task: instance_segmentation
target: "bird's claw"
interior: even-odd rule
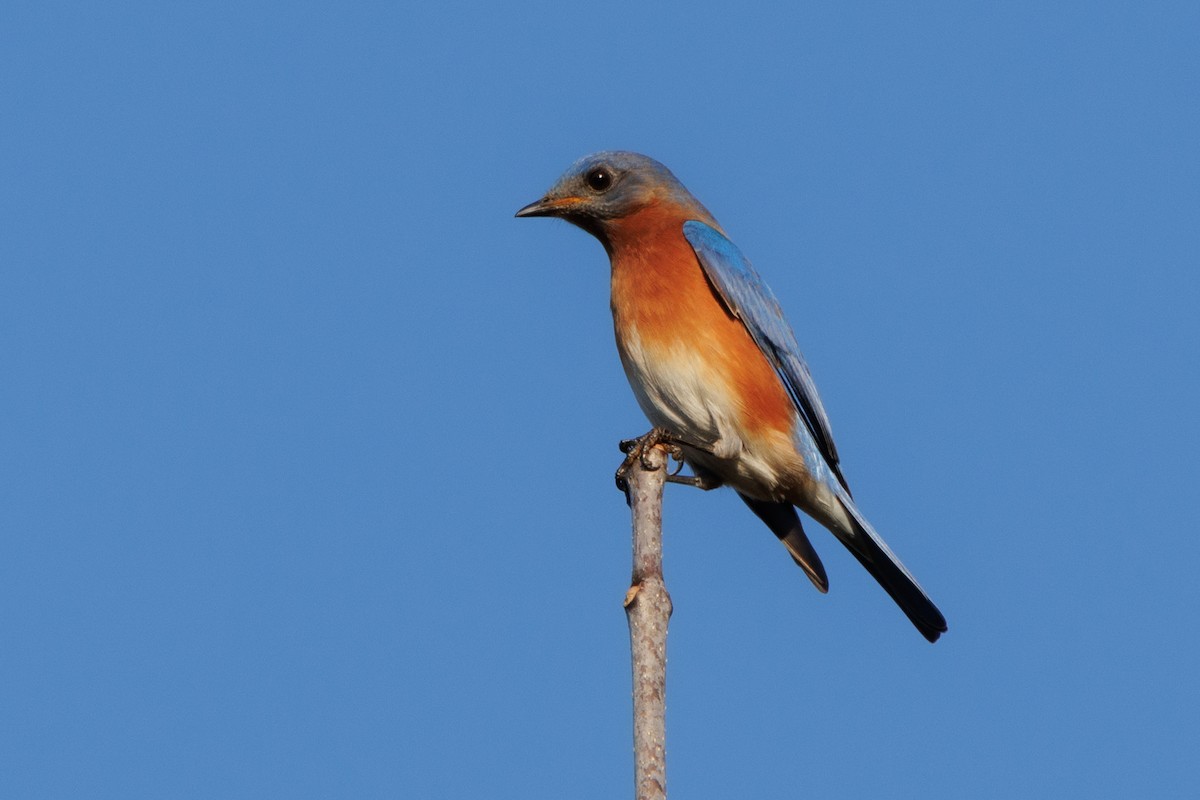
[[[669,458],[677,461],[677,466],[667,475],[667,480],[673,482],[692,483],[691,479],[678,477],[684,466],[684,454],[680,441],[664,429],[656,427],[641,437],[619,441],[619,449],[627,456],[615,473],[615,481],[617,488],[628,496],[629,489],[627,476],[635,461],[639,460],[644,468],[649,468],[644,456],[652,449],[657,446],[665,449]]]

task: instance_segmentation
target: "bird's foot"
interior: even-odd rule
[[[655,427],[641,437],[620,441],[619,447],[626,457],[615,473],[615,480],[617,488],[628,496],[628,483],[627,476],[634,463],[639,461],[645,469],[650,466],[644,458],[653,447],[660,446],[665,449],[669,457],[675,460],[678,465],[668,476],[667,480],[677,479],[683,464],[683,452],[680,442],[671,434],[663,428]]]
[[[667,452],[668,456],[676,462],[676,466],[666,477],[666,481],[691,486],[705,490],[713,489],[720,485],[719,481],[700,475],[680,475],[684,465],[683,444],[702,450],[708,449],[688,443],[662,428],[656,427],[641,437],[621,441],[619,446],[622,452],[626,453],[626,458],[615,473],[615,480],[617,488],[628,496],[628,485],[627,476],[635,461],[640,460],[644,467],[648,467],[644,457],[651,448],[658,446],[663,447]]]

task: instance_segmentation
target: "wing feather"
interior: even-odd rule
[[[843,487],[849,490],[838,466],[839,460],[828,418],[794,333],[784,317],[777,299],[736,245],[711,225],[695,220],[683,223],[683,233],[696,255],[709,281],[731,315],[743,323],[760,350],[779,376],[819,450]]]

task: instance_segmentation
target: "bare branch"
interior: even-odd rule
[[[640,458],[634,458],[625,476],[633,520],[633,564],[631,584],[624,603],[630,631],[633,681],[635,780],[636,800],[666,800],[665,761],[665,702],[666,640],[671,601],[663,580],[661,527],[663,487],[667,476],[667,453],[662,444],[644,449]]]

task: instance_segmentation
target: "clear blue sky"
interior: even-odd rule
[[[75,4],[8,2],[0,12],[0,793],[4,798],[612,798],[632,795],[627,635],[620,603],[629,579],[627,511],[612,484],[618,440],[645,430],[612,346],[605,253],[593,239],[559,221],[512,219],[578,156],[603,148],[637,149],[663,161],[703,200],[776,290],[809,357],[860,505],[944,610],[951,632],[930,647],[833,538],[813,527],[833,588],[821,597],[732,493],[671,488],[666,503],[667,575],[676,608],[670,638],[668,775],[672,797],[1196,797],[1200,723],[1200,525],[1196,457],[1200,441],[1200,13],[1194,3],[804,5],[767,12],[746,4],[398,4]]]

